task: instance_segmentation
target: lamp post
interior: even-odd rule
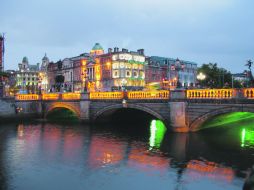
[[[124,87],[127,83],[127,80],[125,78],[121,80],[121,86],[123,92],[123,85]]]
[[[206,77],[206,75],[201,72],[197,75],[197,78],[200,82],[201,80],[201,88],[202,86],[202,82]]]
[[[86,70],[83,71],[85,72],[82,72],[81,76],[82,74],[82,81],[84,92],[87,92],[87,87],[86,83],[88,78]]]

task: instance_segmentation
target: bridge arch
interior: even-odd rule
[[[69,110],[76,114],[78,118],[80,118],[81,114],[79,109],[72,103],[64,102],[53,102],[55,103],[51,103],[47,108],[45,112],[45,116],[46,118],[48,114],[53,110],[59,108],[64,108]]]
[[[135,109],[147,113],[160,120],[166,124],[166,120],[160,114],[153,110],[147,107],[136,104],[128,104],[128,107],[126,108]],[[114,112],[120,109],[125,109],[122,104],[114,104],[116,105],[111,105],[104,108],[96,112],[92,118],[92,121],[95,122],[99,117],[108,112]]]
[[[192,131],[192,132],[200,130],[202,125],[203,124],[208,120],[219,115],[228,113],[239,112],[247,112],[254,113],[254,107],[251,107],[243,105],[244,106],[234,106],[226,107],[214,110],[210,112],[204,114],[197,118],[192,122],[191,122],[189,126],[190,126],[190,131]]]

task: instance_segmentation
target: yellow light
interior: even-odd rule
[[[59,94],[42,94],[42,100],[55,100],[59,99]]]
[[[66,93],[62,94],[62,99],[65,100],[77,100],[81,98],[81,94],[79,93]]]
[[[15,99],[18,100],[22,101],[31,100],[38,100],[39,99],[39,95],[35,94],[20,94],[16,95]]]
[[[81,63],[82,61],[82,66],[86,66],[86,62],[87,64],[86,60],[82,60]]]
[[[90,99],[122,99],[124,96],[123,92],[91,92],[90,95]]]

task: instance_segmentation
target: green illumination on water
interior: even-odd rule
[[[151,148],[156,147],[154,148],[159,148],[164,137],[165,131],[166,133],[166,128],[162,121],[158,120],[152,120],[151,124],[150,125],[150,133],[149,144]]]
[[[234,144],[243,148],[246,147],[250,148],[254,148],[254,115],[253,113],[245,112],[232,112],[234,113],[229,113],[217,116],[207,121],[202,127],[203,129],[206,128],[215,128],[210,130],[215,131],[216,131],[217,135],[217,140],[223,140],[227,139],[225,143],[229,143],[233,144],[234,142],[238,144]]]
[[[237,123],[240,124],[243,122],[245,122],[251,119],[252,120],[254,120],[254,115],[253,113],[245,112],[235,112],[231,113],[220,115],[217,116],[204,123],[203,128],[206,128],[222,126],[236,125]]]
[[[253,127],[252,129],[247,128],[243,128],[241,132],[241,147],[253,147],[254,145],[254,131]]]

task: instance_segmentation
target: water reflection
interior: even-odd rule
[[[162,121],[158,120],[152,120],[150,126],[150,134],[149,143],[151,148],[156,147],[154,148],[159,148],[164,137],[165,131],[166,133],[166,128]]]
[[[246,127],[230,128],[218,132],[217,129],[202,133],[188,134],[178,134],[166,132],[164,125],[161,121],[153,120],[148,131],[144,131],[144,135],[137,136],[135,132],[123,133],[106,126],[102,130],[93,126],[52,124],[48,123],[24,124],[9,126],[2,133],[0,129],[0,189],[6,187],[10,189],[112,189],[138,189],[142,188],[153,189],[159,185],[161,189],[238,189],[242,187],[246,172],[254,162],[253,147],[253,128]]]
[[[241,135],[241,147],[254,147],[254,127],[252,128],[242,128]]]

